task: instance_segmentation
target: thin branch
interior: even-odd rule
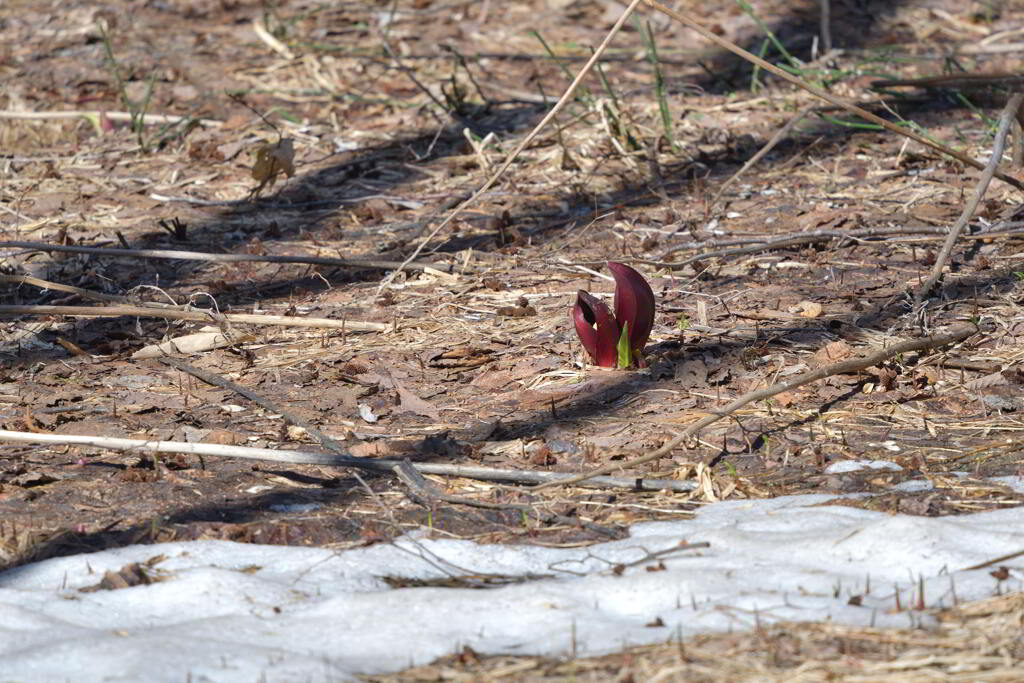
[[[846,232],[822,230],[779,236],[771,239],[757,239],[753,238],[723,241],[718,244],[745,244],[749,246],[739,246],[700,253],[679,261],[670,261],[634,259],[629,262],[676,270],[680,270],[689,264],[715,258],[722,258],[802,245],[826,242],[834,240],[862,242],[871,237],[907,237],[916,236],[916,240],[937,240],[948,234],[946,230],[938,227],[922,226],[896,227],[890,228],[866,228]],[[1022,234],[1022,230],[1000,230],[968,235],[964,239],[989,240],[997,236],[1014,236]],[[715,241],[675,247],[666,251],[666,255],[687,249],[698,248],[702,244],[713,245]],[[887,240],[887,244],[900,243],[900,240]]]
[[[913,131],[895,124],[826,91],[808,84],[777,66],[747,51],[728,40],[724,39],[685,15],[654,0],[644,0],[646,4],[699,33],[702,37],[812,94],[857,115],[861,118],[881,126],[889,131],[911,139],[946,155],[951,156],[970,166],[983,170],[985,165],[967,155],[925,137]],[[1024,183],[1010,175],[996,171],[996,177],[1019,189],[1024,190]]]
[[[39,305],[0,305],[0,315],[59,315],[90,318],[103,317],[138,316],[190,321],[217,323],[223,321],[234,323],[274,326],[299,327],[311,327],[331,329],[341,329],[354,332],[381,332],[391,328],[390,324],[346,320],[251,314],[219,313],[209,310],[181,310],[151,306],[61,306]]]
[[[960,216],[950,229],[948,235],[927,279],[919,288],[915,296],[915,306],[919,306],[934,288],[941,278],[943,269],[951,257],[957,238],[973,216],[993,177],[996,173],[1004,151],[1009,130],[1024,100],[1024,93],[1018,93],[1013,95],[1001,113],[990,159],[975,189]]]
[[[204,126],[219,127],[223,125],[221,121],[210,119],[200,119],[187,116],[152,114],[139,115],[128,112],[93,111],[87,110],[31,112],[25,112],[4,110],[0,112],[0,119],[43,120],[84,118],[98,118],[104,115],[108,120],[129,122],[136,121],[146,125],[175,124],[185,121],[194,121]]]
[[[820,51],[824,54],[829,53],[832,49],[831,22],[831,15],[830,0],[819,0],[820,8],[820,30],[819,30],[821,41]]]
[[[391,459],[376,459],[305,451],[268,449],[214,444],[117,438],[79,435],[49,434],[0,430],[0,441],[64,445],[79,445],[119,451],[192,454],[203,456],[229,457],[296,464],[311,464],[340,467],[351,467],[373,472],[392,472],[402,461]],[[460,477],[481,480],[528,484],[561,483],[574,477],[561,473],[521,470],[509,470],[467,466],[426,463],[413,463],[413,467],[421,473]],[[609,477],[592,477],[580,487],[591,488],[614,488],[642,491],[668,490],[686,492],[694,490],[693,482],[657,479]]]
[[[795,246],[831,241],[837,239],[841,241],[845,239],[856,239],[838,232],[829,234],[825,231],[820,231],[815,234],[791,236],[768,240],[749,246],[724,249],[697,254],[678,262],[665,262],[642,260],[636,260],[635,262],[666,268],[673,270],[679,270],[690,264],[714,258],[723,258],[733,256],[756,253]]]
[[[957,572],[961,572],[972,571],[988,567],[992,565],[1001,563],[1024,555],[1024,550],[1010,553],[979,563],[957,570]]]
[[[19,248],[49,252],[65,252],[117,257],[164,259],[219,262],[247,262],[292,263],[386,270],[397,267],[401,262],[379,260],[355,260],[324,257],[273,255],[221,254],[176,250],[130,249],[120,249],[51,244],[39,242],[15,241],[0,242],[0,248]],[[450,267],[446,264],[411,262],[402,262],[405,267],[416,270],[432,269],[445,271]]]
[[[747,237],[724,240],[713,239],[676,245],[663,252],[659,257],[663,261],[679,251],[713,248],[722,249],[740,246],[757,245],[769,245],[775,241],[799,238],[848,239],[854,240],[863,238],[896,235],[945,235],[946,231],[942,227],[926,226],[892,226],[890,227],[869,227],[843,232],[831,230],[802,231],[769,237]],[[666,267],[671,267],[678,264],[658,261],[644,261],[644,263]]]
[[[32,285],[47,290],[60,291],[77,295],[89,299],[109,303],[122,303],[131,305],[133,303],[126,297],[100,293],[60,283],[53,282],[25,275],[0,275],[0,282]],[[151,305],[164,307],[168,305],[155,303]]]
[[[441,502],[485,509],[516,512],[533,517],[542,524],[561,524],[571,526],[579,526],[611,538],[619,538],[623,535],[621,531],[591,522],[578,517],[569,517],[553,513],[544,513],[537,510],[532,505],[508,503],[492,503],[448,494],[441,491],[424,477],[409,461],[405,460],[391,469],[403,484],[409,489],[411,496],[421,504],[429,508],[433,502]]]
[[[1017,119],[1013,121],[1011,128],[1012,151],[1011,156],[1011,163],[1018,168],[1024,166],[1024,125],[1021,121],[1024,117],[1024,111],[1019,109]]]
[[[294,60],[295,56],[287,46],[272,35],[260,20],[254,19],[251,25],[254,32],[268,47],[289,61]]]
[[[658,459],[666,455],[688,438],[717,421],[733,414],[744,406],[834,375],[856,373],[881,363],[897,355],[914,351],[927,350],[959,342],[976,333],[979,329],[974,324],[955,328],[946,333],[897,343],[861,357],[839,362],[816,370],[806,372],[789,381],[778,383],[762,389],[743,394],[720,409],[711,411],[709,415],[693,423],[661,447],[646,455],[612,464],[559,481],[540,485],[537,489],[548,488],[557,485],[577,484],[593,477],[605,475],[622,468],[635,467]]]

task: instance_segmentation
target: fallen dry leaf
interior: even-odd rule
[[[248,337],[226,335],[223,331],[210,331],[181,336],[159,344],[146,346],[132,354],[133,360],[155,358],[171,354],[192,354],[219,348],[230,346]]]
[[[415,394],[398,382],[392,379],[393,385],[399,395],[402,409],[426,416],[436,420],[439,418],[439,412],[437,408],[430,403]]]
[[[784,391],[773,396],[771,400],[773,400],[781,406],[787,408],[796,403],[799,399],[798,395],[793,391]]]
[[[853,349],[845,341],[840,340],[830,343],[813,354],[807,362],[808,367],[813,370],[822,367],[844,360],[853,355]]]
[[[797,311],[801,317],[810,318],[816,318],[821,316],[823,312],[823,306],[819,303],[808,301],[802,301],[797,306]]]
[[[708,371],[707,364],[702,360],[688,360],[675,366],[674,378],[682,387],[690,388],[707,387]]]
[[[260,183],[251,193],[255,196],[265,187],[273,187],[279,174],[284,173],[287,177],[291,177],[295,174],[293,141],[289,138],[281,138],[277,143],[260,146],[255,153],[255,159],[251,172],[252,177]]]

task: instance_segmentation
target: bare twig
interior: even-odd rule
[[[957,570],[959,572],[973,571],[1011,560],[1024,555],[1024,550],[1021,550],[1003,555],[995,558]]]
[[[174,124],[190,120],[204,126],[213,127],[219,127],[223,125],[221,121],[209,119],[198,119],[188,116],[165,115],[155,114],[133,114],[129,112],[107,112],[83,110],[73,111],[24,112],[14,111],[0,111],[0,119],[43,120],[83,118],[98,118],[102,115],[113,121],[137,122],[147,125]]]
[[[579,526],[612,538],[619,538],[622,534],[614,529],[588,521],[578,517],[569,517],[553,513],[542,513],[530,505],[509,503],[494,503],[446,494],[428,481],[422,475],[409,461],[405,460],[394,466],[392,470],[403,484],[410,490],[412,496],[425,507],[436,501],[485,509],[516,512],[533,517],[542,524],[562,524],[572,526]]]
[[[133,303],[126,297],[100,293],[60,283],[53,282],[25,275],[0,275],[0,282],[5,282],[30,285],[49,290],[60,291],[77,295],[88,299],[110,303],[124,303],[129,304]],[[156,306],[166,306],[166,304],[152,304]]]
[[[609,564],[611,573],[615,575],[620,575],[625,568],[647,565],[653,569],[659,566],[650,564],[658,559],[660,565],[663,559],[684,551],[711,548],[711,542],[697,542],[693,543],[683,540],[670,547],[659,550],[651,551],[641,545],[639,549],[645,551],[642,557],[629,562],[611,563],[597,555],[587,554],[587,559],[594,559]],[[559,569],[581,576],[587,575],[585,573],[572,571],[564,568]]]
[[[401,262],[377,260],[355,260],[305,256],[235,254],[221,254],[175,250],[129,249],[119,249],[50,244],[41,242],[11,241],[0,242],[0,248],[20,248],[37,251],[78,253],[105,256],[221,262],[250,262],[291,263],[372,269],[388,269],[397,267]],[[408,261],[401,263],[408,269],[423,270],[428,268],[445,271],[450,267],[446,264],[428,263],[416,263]]]
[[[879,226],[857,229],[843,232],[831,230],[802,231],[769,237],[759,236],[741,237],[725,240],[715,239],[691,242],[675,245],[663,252],[659,257],[662,261],[680,251],[703,249],[723,249],[741,246],[760,245],[768,245],[776,241],[801,238],[811,239],[820,237],[823,242],[832,239],[848,239],[852,240],[893,235],[943,235],[947,233],[942,227],[924,226],[897,226],[883,227]],[[661,261],[650,261],[645,263],[667,267],[679,265],[675,263],[661,263]]]
[[[949,260],[958,237],[974,214],[992,179],[996,172],[1002,158],[1011,124],[1015,119],[1018,111],[1024,101],[1024,93],[1017,93],[1012,96],[1000,115],[998,128],[994,141],[991,156],[972,195],[960,216],[950,229],[948,235],[927,279],[919,288],[915,296],[915,306],[919,306],[929,294],[941,278],[943,269]]]
[[[818,231],[814,234],[798,235],[766,240],[760,243],[742,247],[736,247],[697,254],[677,262],[666,262],[642,260],[637,259],[634,262],[677,270],[681,269],[690,264],[714,258],[722,258],[796,246],[830,241],[832,240],[857,239],[837,232],[828,235],[826,231]]]
[[[378,293],[384,289],[388,284],[418,256],[429,242],[458,216],[473,204],[498,181],[531,141],[536,138],[540,131],[557,116],[570,100],[580,84],[607,49],[611,41],[632,14],[642,0],[632,0],[627,7],[558,101],[534,128],[516,147],[507,157],[491,177],[465,201],[457,207],[422,240],[409,258],[382,280],[378,288]]]
[[[239,458],[297,464],[314,464],[326,466],[349,467],[378,472],[391,472],[402,460],[361,458],[355,456],[292,450],[282,450],[200,443],[146,440],[91,436],[21,432],[0,430],[0,441],[65,445],[80,445],[118,451],[136,451]],[[422,473],[461,477],[472,479],[513,483],[536,484],[548,482],[560,483],[573,477],[562,473],[521,470],[508,470],[468,466],[427,463],[414,463],[413,467]],[[686,492],[694,489],[693,482],[656,479],[609,477],[589,477],[580,487],[591,488],[613,488],[650,491],[667,490]]]
[[[90,318],[101,317],[139,316],[213,323],[224,321],[235,323],[274,326],[303,327],[312,327],[332,329],[341,329],[354,332],[380,332],[391,328],[390,324],[346,320],[251,314],[217,313],[211,310],[180,310],[155,306],[60,306],[38,305],[0,305],[0,315],[59,315]]]
[[[826,54],[832,50],[831,21],[830,0],[819,0],[820,8],[820,34],[821,44],[820,49],[821,53]]]
[[[861,118],[881,126],[889,131],[913,140],[975,168],[984,169],[984,164],[971,157],[884,119],[861,107],[805,82],[773,64],[741,48],[734,43],[717,35],[687,16],[662,4],[656,0],[643,0],[647,5],[663,13],[699,33],[702,37],[812,94],[857,115]],[[994,176],[1019,189],[1024,189],[1024,183],[1010,175],[997,171]]]
[[[890,228],[868,228],[846,231],[822,230],[788,234],[769,239],[754,238],[720,241],[710,240],[706,242],[677,246],[665,252],[665,256],[679,251],[717,245],[746,245],[726,248],[700,253],[679,261],[634,259],[629,262],[676,270],[680,270],[689,264],[715,258],[723,258],[808,244],[836,241],[862,242],[874,237],[905,237],[917,240],[940,240],[949,233],[942,228],[926,226],[895,226]],[[964,236],[965,239],[990,240],[997,236],[1002,237],[1018,236],[1023,233],[1020,229],[985,232]],[[900,241],[890,239],[886,244],[892,244]]]
[[[557,485],[577,484],[592,477],[605,475],[622,468],[633,467],[653,461],[665,456],[685,440],[711,424],[732,414],[747,405],[834,375],[858,372],[881,363],[899,354],[935,348],[962,341],[979,330],[974,324],[955,328],[946,333],[900,342],[863,356],[806,372],[789,381],[778,383],[762,389],[743,394],[720,409],[712,411],[709,415],[693,423],[658,449],[646,455],[612,464],[556,482],[541,484],[537,489],[548,488]]]
[[[256,35],[272,50],[288,60],[294,60],[295,56],[287,46],[272,35],[260,20],[254,19],[251,25]]]
[[[1024,123],[1021,122],[1024,117],[1024,111],[1019,109],[1017,118],[1013,122],[1011,126],[1011,136],[1012,144],[1011,163],[1018,168],[1024,166]]]

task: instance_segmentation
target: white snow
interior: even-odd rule
[[[727,501],[704,506],[692,520],[638,524],[628,539],[580,548],[485,545],[413,535],[394,543],[340,551],[208,541],[130,547],[39,562],[0,573],[0,679],[4,681],[187,681],[338,681],[360,673],[388,672],[431,661],[469,644],[476,652],[563,656],[605,653],[634,644],[663,642],[704,632],[745,629],[779,620],[830,620],[847,624],[906,627],[927,625],[932,617],[913,609],[922,603],[927,609],[1021,589],[1020,562],[1010,560],[1011,578],[999,582],[988,573],[994,566],[966,572],[964,568],[1024,549],[1024,509],[1018,508],[941,518],[905,517],[828,504],[836,496],[810,495],[755,501]],[[97,584],[106,572],[156,557],[161,582],[113,590],[79,591]],[[461,587],[390,587],[381,577],[431,579],[472,574],[502,575],[522,580],[487,589]],[[681,541],[711,544],[703,549],[674,550]]]
[[[833,463],[827,466],[824,471],[827,474],[836,474],[860,471],[865,469],[882,470],[902,471],[903,468],[899,465],[890,461],[880,460],[847,460]]]

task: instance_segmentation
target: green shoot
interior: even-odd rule
[[[753,20],[775,47],[778,52],[782,55],[793,69],[800,70],[803,66],[800,61],[793,57],[786,49],[774,34],[755,12],[752,6],[745,0],[736,0],[737,3],[746,14]]]
[[[619,369],[628,369],[632,365],[629,335],[629,325],[627,320],[623,325],[617,345],[618,360],[617,360]]]
[[[547,54],[559,67],[568,80],[571,82],[576,78],[558,57],[540,33],[532,29],[529,34],[536,38],[541,44]],[[592,99],[592,95],[589,89],[584,85],[580,85],[577,91],[577,99],[582,102],[589,104]]]
[[[672,130],[672,118],[668,103],[664,77],[661,69],[654,35],[649,22],[641,26],[638,20],[638,27],[644,39],[647,57],[651,64],[654,72],[654,89],[658,104],[665,139],[671,146],[673,150],[677,150]]]
[[[134,101],[128,95],[126,83],[122,75],[120,66],[113,52],[112,42],[105,23],[99,22],[97,26],[100,32],[108,65],[114,78],[117,89],[123,105],[130,115],[131,129],[136,135],[140,147],[144,153],[148,153],[150,149],[149,142],[144,135],[146,114],[152,97],[155,75],[151,75],[147,80],[145,93],[141,101]]]
[[[619,102],[616,94],[607,78],[600,61],[595,64],[596,71],[604,89],[617,110],[619,107]],[[591,53],[593,54],[594,50],[591,46]]]

